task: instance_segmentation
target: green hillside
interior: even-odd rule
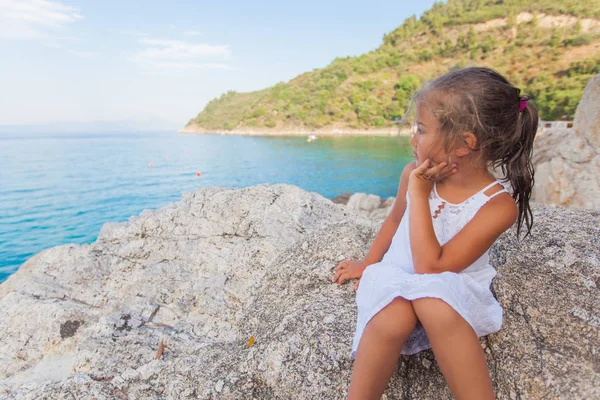
[[[211,101],[187,126],[210,130],[255,129],[259,130],[334,128],[365,129],[393,126],[392,120],[402,116],[414,90],[427,80],[457,66],[481,65],[496,69],[533,98],[540,111],[541,118],[547,120],[572,119],[586,83],[595,74],[600,72],[600,0],[542,0],[535,2],[520,0],[450,0],[437,3],[419,19],[411,17],[395,30],[384,36],[382,46],[362,56],[338,58],[326,67],[302,74],[291,80],[260,91],[248,93],[229,92]]]

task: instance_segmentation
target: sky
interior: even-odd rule
[[[432,5],[434,1],[368,1],[340,0],[214,1],[92,0],[86,1],[0,0],[0,125],[48,124],[62,122],[98,123],[109,121],[125,121],[176,129],[182,127],[212,99],[230,90],[241,92],[258,90],[292,78],[302,73],[326,66],[337,57],[356,56],[378,48],[384,36],[413,14],[418,16]]]

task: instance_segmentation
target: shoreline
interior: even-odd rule
[[[311,135],[320,136],[395,136],[409,136],[411,132],[407,129],[400,130],[396,128],[378,129],[367,130],[363,129],[350,129],[328,128],[317,130],[289,129],[272,129],[274,130],[256,129],[210,130],[197,126],[187,126],[177,131],[178,134],[213,134],[226,135],[249,136],[307,136]]]
[[[210,130],[195,126],[193,127],[185,127],[176,131],[177,134],[217,135],[242,136],[251,136],[282,137],[287,136],[298,137],[314,135],[324,137],[359,136],[411,136],[410,129],[379,129],[367,130],[330,128],[321,130],[296,130],[292,129],[254,130],[245,129],[223,130]],[[572,127],[551,128],[545,127],[541,123],[538,127],[537,137],[549,129],[559,129],[573,131]]]

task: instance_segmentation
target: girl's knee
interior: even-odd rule
[[[400,297],[397,297],[372,318],[368,323],[368,327],[374,331],[383,338],[394,339],[405,339],[413,330],[417,322],[417,318],[410,301]]]
[[[440,299],[427,297],[418,299],[412,301],[412,305],[415,313],[418,319],[426,330],[445,330],[465,320],[449,305],[444,301]]]

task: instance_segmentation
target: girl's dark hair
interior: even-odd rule
[[[444,150],[448,154],[459,146],[465,144],[461,133],[471,132],[477,137],[477,146],[471,150],[480,151],[480,157],[488,168],[494,170],[500,167],[505,178],[510,182],[512,189],[512,196],[518,206],[517,238],[524,221],[527,229],[525,237],[530,234],[533,218],[529,202],[534,182],[534,168],[531,160],[534,140],[538,125],[538,112],[527,96],[521,96],[520,90],[512,85],[499,73],[492,69],[480,67],[471,67],[454,70],[432,81],[423,89],[414,94],[407,115],[415,104],[425,102],[439,122],[439,126],[442,133]],[[526,101],[525,107],[521,110],[521,103]]]

